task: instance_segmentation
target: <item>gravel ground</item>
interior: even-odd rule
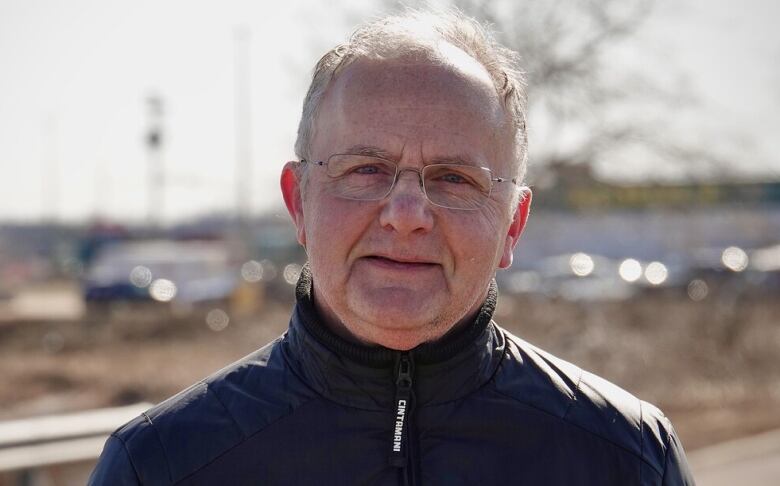
[[[770,296],[727,298],[714,294],[699,303],[672,292],[654,292],[623,302],[574,302],[538,297],[501,297],[496,319],[503,327],[534,344],[610,380],[662,408],[674,423],[687,450],[780,426],[780,329],[780,302]],[[121,309],[109,317],[89,321],[7,320],[0,324],[0,420],[42,414],[133,403],[144,400],[156,402],[262,346],[287,329],[290,302],[274,302],[250,318],[233,318],[223,330],[215,331],[206,324],[205,311],[184,319],[144,308]]]

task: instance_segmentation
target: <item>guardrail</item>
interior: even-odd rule
[[[780,429],[766,432],[717,444],[693,451],[687,455],[698,486],[731,486],[737,484],[743,484],[753,486],[776,486],[780,477]]]
[[[31,478],[36,472],[48,468],[90,461],[97,459],[109,434],[124,423],[151,407],[149,402],[120,407],[83,411],[74,413],[36,417],[0,422],[0,486],[4,484],[31,484],[36,483]],[[17,481],[11,480],[12,475]]]

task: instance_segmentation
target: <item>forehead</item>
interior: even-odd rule
[[[483,67],[469,56],[452,56],[445,53],[437,59],[414,57],[386,60],[361,59],[348,66],[329,87],[317,117],[312,147],[319,158],[355,145],[376,146],[402,159],[410,151],[422,154],[423,159],[452,157],[467,158],[477,164],[494,166],[499,159],[506,159],[506,151],[511,149],[513,141],[510,124],[489,76]]]

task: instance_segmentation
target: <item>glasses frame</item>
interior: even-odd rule
[[[413,172],[418,175],[419,183],[421,189],[426,199],[430,204],[447,209],[462,211],[468,211],[477,210],[483,207],[492,194],[494,183],[511,182],[514,186],[519,186],[517,178],[509,178],[493,176],[493,172],[489,167],[478,166],[477,168],[487,171],[490,177],[490,185],[485,198],[479,206],[472,208],[462,208],[446,206],[435,202],[428,195],[424,180],[423,173],[428,167],[447,166],[458,166],[464,164],[446,163],[429,164],[420,169],[408,167],[409,168],[400,168],[398,163],[394,161],[380,156],[359,154],[341,153],[329,155],[328,160],[311,161],[304,159],[298,161],[302,164],[311,164],[323,167],[327,166],[329,161],[334,157],[341,156],[360,156],[371,157],[392,164],[395,168],[395,172],[393,181],[386,193],[380,197],[365,199],[352,198],[339,195],[338,197],[350,200],[361,201],[378,201],[383,199],[390,195],[396,184],[402,172],[407,171]],[[326,172],[328,177],[335,178],[334,177]]]

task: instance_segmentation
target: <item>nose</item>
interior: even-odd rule
[[[383,201],[379,222],[383,228],[391,229],[401,234],[423,233],[431,230],[433,226],[433,216],[430,205],[423,191],[421,175],[418,169],[405,168],[399,171],[396,182],[390,193]],[[406,171],[412,173],[404,177]]]

